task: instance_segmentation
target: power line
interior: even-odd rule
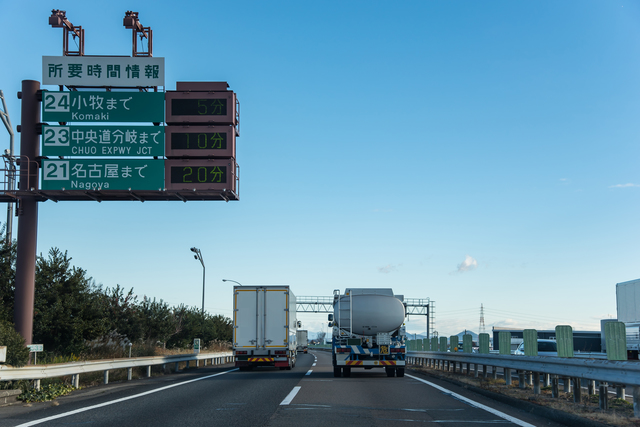
[[[516,318],[529,318],[538,321],[546,321],[557,322],[561,321],[570,322],[575,322],[575,319],[549,318],[542,318],[541,316],[533,314],[519,313],[511,312],[503,310],[495,309],[486,309],[486,313],[493,313],[498,316],[510,316]]]

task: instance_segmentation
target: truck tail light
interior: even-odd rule
[[[247,353],[247,351],[236,351],[236,355],[246,355]]]
[[[336,352],[339,353],[347,353],[351,352],[351,348],[336,348]]]
[[[405,352],[405,348],[391,348],[391,352],[394,353],[403,353]]]
[[[286,354],[286,351],[284,350],[277,350],[273,353],[278,354]]]

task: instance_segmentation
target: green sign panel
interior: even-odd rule
[[[524,351],[526,356],[538,356],[537,330],[533,329],[524,329],[523,332]]]
[[[463,352],[466,353],[472,353],[473,351],[473,344],[472,337],[470,334],[466,334],[462,336],[463,340]]]
[[[43,95],[42,108],[42,121],[47,122],[83,122],[87,123],[102,122],[152,122],[159,123],[164,121],[164,92],[92,92],[78,91],[62,92],[44,91]]]
[[[499,333],[499,354],[504,355],[510,355],[511,353],[511,332],[501,331]]]
[[[439,337],[439,351],[444,352],[448,351],[447,350],[447,338],[445,337]]]
[[[563,357],[570,358],[574,357],[574,352],[573,333],[571,325],[559,325],[555,327],[556,337],[558,352],[558,357]]]
[[[130,157],[153,156],[164,157],[164,126],[132,126],[123,125],[119,126],[43,126],[42,139],[42,156],[104,156],[114,157],[125,156]]]
[[[485,333],[480,333],[479,336],[479,353],[482,354],[489,354],[490,352],[490,338],[489,334]]]
[[[42,190],[89,190],[93,191],[112,190],[127,190],[138,191],[145,190],[156,191],[164,189],[164,160],[148,159],[66,159],[62,160],[42,160]]]
[[[622,322],[607,322],[605,325],[605,329],[606,351],[608,360],[614,360],[623,361],[628,359],[627,353],[626,330],[626,325]]]

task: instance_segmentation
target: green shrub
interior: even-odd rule
[[[29,350],[26,346],[25,341],[16,331],[13,325],[6,321],[0,321],[0,345],[7,346],[7,352],[6,363],[15,367],[20,367],[26,365],[29,359]]]
[[[32,389],[27,390],[18,396],[18,399],[27,403],[32,402],[43,402],[52,400],[59,396],[67,394],[74,390],[73,386],[62,383],[53,383],[42,386],[40,390]]]

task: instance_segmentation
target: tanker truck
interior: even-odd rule
[[[343,296],[338,289],[334,291],[333,309],[334,313],[329,315],[330,324],[333,328],[332,345],[332,353],[334,377],[350,377],[351,368],[384,368],[388,377],[403,377],[405,365],[405,342],[406,334],[404,326],[405,310],[402,295],[395,296],[392,289],[348,288]]]

